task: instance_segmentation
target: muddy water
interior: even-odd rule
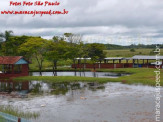
[[[154,96],[155,92],[155,88],[154,87],[138,85],[127,85],[119,83],[109,83],[105,84],[91,83],[62,83],[58,84],[34,81],[31,82],[29,82],[29,88],[23,93],[27,95],[26,97],[20,95],[18,96],[10,96],[0,95],[0,105],[9,105],[16,106],[25,111],[33,111],[41,113],[39,118],[30,121],[34,122],[93,122],[155,122],[155,100]],[[25,87],[22,90],[23,84],[15,86],[20,86],[18,90],[10,91],[9,95],[13,92],[18,92],[19,94],[23,91],[25,91]],[[161,107],[161,112],[162,114],[163,110]],[[161,106],[163,106],[163,104],[161,101]],[[160,91],[163,91],[162,87]],[[163,121],[163,118],[160,119]],[[5,90],[1,90],[1,92]]]

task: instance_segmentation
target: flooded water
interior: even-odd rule
[[[27,81],[20,83],[21,82],[16,83],[10,82],[11,83],[0,82],[0,105],[9,105],[18,107],[22,110],[26,111],[39,112],[40,116],[36,119],[30,120],[33,122],[94,122],[155,122],[155,89],[154,87],[138,85],[129,85],[118,83],[108,83],[104,84],[92,83],[84,83],[80,82],[74,83],[50,83],[39,81]],[[162,114],[163,110],[161,107],[161,112]],[[163,90],[161,87],[161,93]],[[163,105],[161,101],[161,106]],[[163,118],[160,119],[163,120]]]
[[[113,78],[117,78],[121,76],[129,75],[130,74],[120,73],[104,72],[54,72],[56,73],[50,72],[42,72],[42,76],[55,76],[53,75],[60,76],[75,76],[90,77],[100,77]],[[38,72],[33,72],[29,75],[34,76],[40,76],[40,73]]]

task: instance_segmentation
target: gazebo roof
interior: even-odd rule
[[[74,58],[77,60],[91,60],[91,58]]]
[[[131,58],[133,59],[145,59],[154,60],[159,59],[157,60],[162,59],[163,59],[163,56],[157,56],[159,57],[154,56],[142,55],[136,55]]]
[[[0,64],[28,64],[28,60],[27,62],[23,57],[24,56],[0,56]]]
[[[103,59],[107,60],[119,60],[124,58],[122,57],[108,57]]]

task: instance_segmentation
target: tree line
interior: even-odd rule
[[[40,73],[42,70],[43,63],[45,59],[48,60],[53,63],[53,72],[56,71],[57,67],[57,63],[61,60],[68,60],[68,59],[72,60],[75,65],[76,63],[75,57],[76,58],[91,58],[91,62],[94,64],[99,61],[101,62],[105,57],[106,55],[107,54],[102,51],[106,48],[104,44],[93,43],[89,44],[84,44],[82,40],[82,36],[78,34],[66,33],[63,34],[63,36],[55,36],[51,39],[50,40],[44,39],[40,37],[27,36],[25,35],[21,36],[17,36],[13,35],[13,31],[4,31],[6,32],[0,34],[0,49],[1,53],[0,54],[4,56],[25,56],[23,57],[30,61],[35,58],[37,62]],[[76,70],[76,65],[75,68]]]
[[[156,44],[147,45],[142,44],[138,44],[138,45],[133,44],[126,46],[111,44],[105,44],[107,50],[111,50],[124,49],[155,49],[156,48]],[[163,48],[163,44],[157,44],[160,48]]]

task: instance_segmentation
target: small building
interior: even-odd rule
[[[29,63],[27,60],[25,60],[23,56],[0,56],[0,78],[4,78],[5,76],[5,78],[14,77],[24,76],[28,76],[29,66],[28,67]]]
[[[154,56],[142,55],[134,55],[136,56],[126,58],[122,57],[108,57],[103,59],[103,62],[96,62],[95,66],[97,68],[131,68],[142,67],[151,68],[155,68],[156,64],[156,60],[161,60],[159,61],[160,67],[161,68],[163,68],[163,56],[157,56],[159,57]],[[83,63],[80,62],[84,59],[85,60],[91,60],[91,58],[76,58],[75,61],[76,59],[78,63],[76,64],[72,64],[72,68],[84,68],[82,67],[87,68],[92,68],[94,67],[93,64],[87,63],[86,62],[86,61]]]
[[[157,60],[159,61],[159,64],[156,65],[160,65],[161,69],[163,65],[162,64],[163,60],[163,56],[156,56],[158,57],[154,56],[142,55],[136,55],[132,57],[133,61],[133,67],[144,67],[151,68],[155,68]]]

